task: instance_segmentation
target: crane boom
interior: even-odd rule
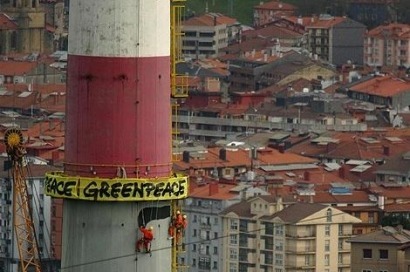
[[[25,151],[23,144],[23,137],[21,131],[17,129],[8,129],[5,134],[5,142],[8,155],[11,160],[12,166],[11,170],[13,181],[13,226],[16,238],[20,262],[22,272],[32,271],[41,272],[41,265],[39,257],[39,252],[35,235],[34,225],[30,208],[30,199],[23,166]]]

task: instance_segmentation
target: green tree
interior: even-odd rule
[[[384,226],[390,226],[395,227],[399,225],[402,225],[404,229],[410,229],[410,220],[406,217],[400,214],[401,215],[397,215],[397,214],[395,215],[388,215],[383,217],[381,221],[381,225]]]

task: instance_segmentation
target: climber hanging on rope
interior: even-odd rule
[[[147,228],[144,226],[140,226],[139,230],[140,230],[143,236],[137,241],[136,246],[136,250],[137,252],[141,252],[141,247],[143,246],[145,250],[146,253],[151,253],[151,243],[154,238],[153,231],[153,227],[151,226]]]
[[[176,243],[179,243],[180,237],[185,234],[185,229],[187,226],[187,217],[186,215],[182,215],[180,211],[179,210],[176,212],[176,216],[171,217],[170,225],[169,226],[168,231],[168,235],[169,235],[168,239],[173,239],[173,238],[175,234],[176,239]]]

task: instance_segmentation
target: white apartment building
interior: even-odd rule
[[[393,24],[379,26],[371,30],[365,35],[364,48],[364,64],[366,65],[378,67],[383,66],[405,66],[406,68],[410,67],[410,25],[405,24],[391,23]]]
[[[182,30],[183,34],[182,39],[182,53],[186,58],[199,59],[218,56],[219,50],[222,48],[227,47],[230,43],[239,38],[241,26],[236,20],[218,13],[207,13],[201,16],[196,16],[182,22]]]
[[[186,199],[182,211],[187,217],[189,222],[185,235],[185,243],[187,244],[185,250],[185,256],[180,255],[180,263],[188,267],[189,272],[217,271],[224,272],[224,260],[222,252],[223,248],[223,226],[220,214],[226,208],[251,196],[258,195],[265,195],[268,193],[259,188],[255,188],[250,185],[241,185],[212,183],[197,187],[191,191],[190,198]]]

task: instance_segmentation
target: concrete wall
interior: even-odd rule
[[[365,26],[352,20],[348,19],[347,20],[335,26],[330,33],[329,42],[332,44],[329,48],[329,61],[336,65],[341,65],[345,63],[350,60],[353,63],[361,65],[363,64],[363,58],[364,36],[366,30]]]

